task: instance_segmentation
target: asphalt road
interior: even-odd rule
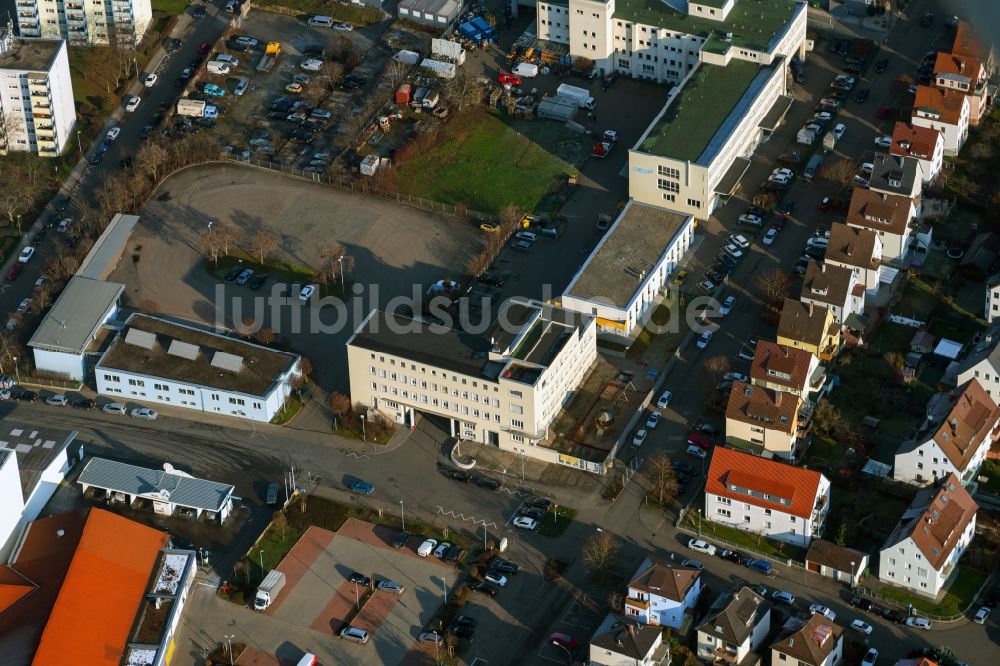
[[[94,166],[89,165],[75,185],[69,207],[64,211],[55,210],[56,203],[63,198],[59,195],[46,207],[33,225],[24,222],[25,231],[31,225],[33,234],[47,224],[74,217],[74,200],[92,197],[107,176],[122,169],[120,161],[126,154],[134,154],[141,145],[140,133],[143,126],[150,123],[160,104],[174,104],[181,90],[173,85],[182,70],[196,57],[199,44],[205,42],[214,43],[228,24],[229,16],[223,11],[224,1],[212,3],[193,2],[188,9],[198,4],[206,4],[209,14],[203,19],[191,22],[179,35],[182,40],[181,48],[173,54],[158,53],[150,61],[159,79],[154,87],[141,89],[142,102],[135,112],[121,114],[130,95],[125,93],[120,102],[120,121],[111,120],[104,128],[120,127],[120,133],[100,163]],[[36,253],[15,282],[3,281],[0,285],[0,312],[14,312],[21,300],[31,295],[35,282],[43,273],[46,262],[52,257],[66,251],[63,236],[53,230],[36,248]],[[86,159],[90,158],[104,137],[103,131],[91,146],[86,147]],[[37,318],[28,316],[20,326],[34,328],[37,324]],[[4,276],[17,259],[16,252],[4,267]]]

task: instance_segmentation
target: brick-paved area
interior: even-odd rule
[[[275,568],[286,574],[286,585],[278,597],[265,612],[269,615],[275,614],[316,561],[323,554],[334,538],[334,533],[314,527],[309,527],[305,533],[288,554]]]
[[[397,595],[385,592],[376,591],[352,622],[352,625],[374,634],[388,617],[399,600]]]
[[[336,534],[341,537],[347,537],[380,548],[392,549],[392,543],[398,531],[383,526],[375,525],[351,518],[349,518]],[[421,558],[416,552],[421,542],[419,539],[414,538],[405,546],[395,551],[450,569],[453,567],[434,557]]]
[[[357,600],[356,595],[355,584],[346,582],[338,588],[325,606],[310,624],[310,628],[331,635],[335,635],[354,606]]]
[[[235,662],[240,666],[280,666],[281,662],[276,657],[256,649],[248,647]]]

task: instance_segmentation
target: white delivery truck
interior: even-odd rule
[[[178,115],[194,117],[201,117],[205,115],[205,110],[207,105],[205,101],[183,98],[178,100],[176,108]]]
[[[816,135],[814,131],[803,128],[799,130],[796,139],[798,143],[808,145],[813,145],[816,139]]]
[[[265,577],[258,588],[254,601],[254,609],[258,611],[264,611],[272,604],[286,584],[286,577],[283,572],[276,570],[271,570]]]
[[[556,91],[557,96],[572,100],[576,103],[578,107],[593,110],[596,106],[596,102],[590,94],[588,90],[564,83],[559,85]]]

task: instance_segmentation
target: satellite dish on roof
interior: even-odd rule
[[[171,463],[167,462],[165,462],[164,464],[163,462],[163,467],[164,471],[168,473],[172,473],[175,471]]]

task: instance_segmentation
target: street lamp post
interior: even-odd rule
[[[342,288],[344,288],[345,283],[344,282],[344,271],[343,264],[344,256],[342,255],[337,258],[340,268]]]
[[[401,516],[402,530],[405,531],[405,519],[404,504],[404,500],[402,499],[398,502],[400,503],[401,511]]]
[[[84,155],[82,147],[81,134],[80,130],[76,131],[78,141],[78,145],[80,154],[80,159],[82,160],[84,159]]]
[[[17,357],[13,357],[13,361],[15,369],[15,372],[18,384],[20,384],[19,372],[18,359]]]
[[[229,655],[230,661],[231,666],[232,666],[234,662],[232,650],[232,640],[236,635],[225,635],[226,640],[227,644],[227,650]]]
[[[447,594],[446,579],[442,576],[440,579],[442,583],[442,587],[443,591],[444,599],[445,604],[447,604]]]
[[[263,555],[263,550],[259,549],[260,564],[261,572],[262,578],[264,574]]]
[[[701,514],[702,512],[700,508],[697,510],[698,518],[698,533],[699,539],[702,535],[701,528]]]
[[[365,417],[365,415],[361,413],[360,417],[362,425],[363,437],[363,441],[367,440],[366,439]]]
[[[359,601],[360,597],[359,596],[358,584],[355,580],[354,583],[356,594],[356,608],[360,607],[359,606]]]

